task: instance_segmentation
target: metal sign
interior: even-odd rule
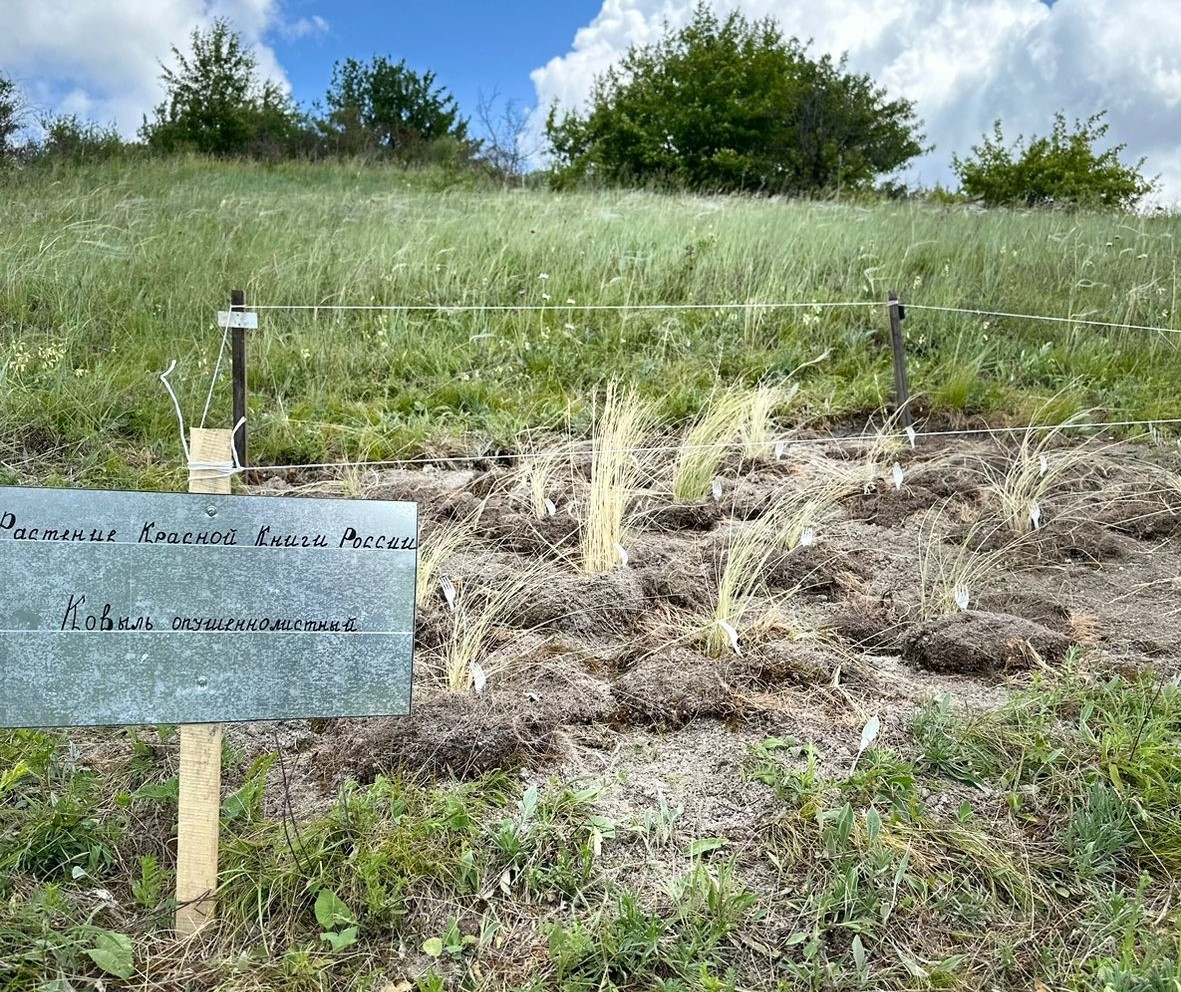
[[[398,502],[0,487],[0,727],[222,722],[318,716],[405,715],[410,709],[417,554],[417,505]]]

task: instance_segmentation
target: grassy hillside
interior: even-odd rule
[[[177,358],[176,380],[188,416],[200,415],[221,338],[213,317],[236,287],[254,304],[565,305],[814,301],[872,303],[894,288],[910,303],[1078,317],[1174,327],[1178,218],[990,212],[961,208],[787,202],[624,193],[563,195],[457,187],[441,174],[333,165],[256,166],[192,160],[5,175],[0,224],[0,454],[10,478],[151,486],[175,482],[175,419],[155,375]],[[787,374],[804,363],[799,419],[829,418],[881,408],[892,389],[883,308],[817,310],[465,312],[267,311],[251,342],[252,450],[255,463],[387,458],[426,449],[510,445],[524,428],[586,428],[589,396],[606,377],[621,376],[657,398],[670,421],[696,410],[715,378],[748,382]],[[912,383],[921,410],[952,418],[970,414],[1022,421],[1044,396],[1063,392],[1055,413],[1094,405],[1115,416],[1161,418],[1180,414],[1172,339],[1149,332],[911,310],[907,323]],[[228,384],[214,396],[213,423],[228,425]]]
[[[968,990],[1174,992],[1181,987],[1181,673],[1175,642],[1181,550],[1181,479],[1174,450],[1050,431],[906,441],[891,434],[787,446],[773,458],[778,432],[804,426],[854,433],[889,404],[892,382],[883,297],[896,288],[907,303],[911,383],[929,423],[1027,423],[1088,410],[1099,420],[1181,417],[1174,334],[921,309],[948,306],[1176,328],[1176,218],[1004,213],[910,205],[859,205],[473,188],[439,173],[330,165],[277,167],[176,161],[0,177],[0,482],[184,489],[176,419],[157,375],[171,364],[186,417],[200,420],[223,337],[213,317],[238,287],[261,312],[251,339],[251,451],[256,465],[527,448],[534,430],[596,436],[594,451],[529,452],[522,462],[346,472],[267,492],[415,500],[419,509],[413,714],[395,719],[296,719],[225,727],[217,918],[192,940],[174,934],[179,745],[175,726],[0,730],[0,991],[39,992],[113,988],[239,992],[754,992]],[[225,365],[212,393],[211,425],[230,425]],[[714,305],[805,301],[803,308],[715,309]],[[662,429],[687,443],[651,446]],[[331,310],[397,304],[425,310]]]

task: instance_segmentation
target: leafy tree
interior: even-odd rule
[[[27,108],[22,94],[13,80],[0,72],[0,161],[9,156],[14,150],[13,139],[24,125]]]
[[[972,146],[972,157],[963,160],[953,155],[953,167],[966,194],[989,205],[1038,205],[1057,204],[1127,209],[1157,187],[1155,181],[1145,179],[1140,171],[1145,159],[1128,167],[1118,160],[1124,144],[1097,154],[1093,146],[1105,136],[1109,126],[1102,122],[1105,111],[1083,121],[1075,120],[1074,130],[1069,132],[1066,117],[1056,112],[1050,136],[1030,138],[1027,144],[1020,135],[1012,147],[1006,147],[1000,119],[994,123],[993,137],[984,136],[980,144]]]
[[[73,114],[63,115],[42,119],[41,125],[44,135],[37,152],[39,157],[59,161],[67,161],[77,163],[106,160],[125,153],[130,146],[125,143],[114,126],[104,126],[92,121],[84,120]]]
[[[317,123],[336,149],[348,153],[383,151],[404,158],[420,158],[428,145],[451,142],[460,158],[469,158],[477,146],[468,139],[468,120],[461,116],[455,98],[442,86],[437,86],[435,73],[429,70],[421,75],[406,66],[405,59],[395,65],[387,57],[376,56],[365,64],[351,58],[335,64],[331,84],[326,96],[328,115]]]
[[[164,67],[161,76],[166,88],[166,100],[156,108],[152,122],[145,118],[139,134],[151,148],[164,151],[190,150],[221,156],[254,152],[290,142],[299,132],[299,112],[274,81],[259,78],[257,60],[225,20],[218,19],[207,32],[195,28],[190,39],[191,52],[188,56],[173,47],[177,68]]]
[[[653,45],[631,48],[617,65],[595,79],[587,112],[559,114],[556,104],[549,112],[546,128],[560,183],[589,176],[616,183],[653,182],[726,191],[796,192],[869,186],[875,177],[895,170],[926,150],[911,101],[890,99],[868,76],[847,73],[845,59],[813,58],[796,38],[785,39],[771,17],[751,23],[737,11],[721,20],[701,2],[686,27],[669,33]]]

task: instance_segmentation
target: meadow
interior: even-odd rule
[[[227,726],[218,920],[190,940],[172,934],[178,748],[176,727],[0,731],[0,989],[576,990],[1027,989],[1181,990],[1181,692],[1175,638],[1181,469],[1173,424],[1085,425],[1178,419],[1175,217],[979,210],[962,204],[812,202],[491,187],[467,176],[342,164],[262,166],[186,159],[0,176],[0,484],[184,489],[177,417],[157,376],[170,365],[186,419],[215,426],[229,426],[229,388],[214,316],[237,287],[260,312],[250,343],[252,465],[335,464],[237,477],[236,492],[416,500],[422,523],[412,717]],[[902,296],[918,435],[911,444],[892,415],[886,291]],[[964,310],[1076,318],[1051,323]]]

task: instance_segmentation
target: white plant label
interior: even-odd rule
[[[906,425],[905,432],[911,448],[914,449],[916,446],[917,435],[913,425]]]
[[[784,441],[780,440],[775,443],[774,456],[776,461],[782,460],[786,449],[786,445]]]
[[[720,619],[716,621],[718,625],[728,637],[732,649],[736,655],[741,655],[741,651],[739,645],[739,639],[737,630],[731,624],[724,620]]]
[[[712,484],[711,490],[713,499],[716,502],[721,500],[723,493],[723,486],[721,480],[715,479]]]
[[[849,773],[851,776],[855,770],[860,758],[877,737],[880,731],[881,724],[878,715],[873,715],[863,729],[858,749]]]
[[[554,517],[557,511],[554,503],[550,498],[546,497],[544,500],[544,506],[548,516],[550,517]]]
[[[621,567],[626,568],[629,562],[629,555],[625,548],[619,543],[615,541],[614,546],[619,556]]]
[[[440,587],[446,602],[452,613],[455,609],[456,589],[451,579],[444,577],[440,583]]]
[[[892,477],[896,491],[901,489],[904,476],[904,473],[898,462],[894,462],[892,470]]]
[[[970,596],[968,588],[963,585],[956,585],[953,591],[954,599],[957,606],[960,611],[967,611],[970,600]]]
[[[1048,462],[1045,454],[1041,454],[1039,458],[1039,475],[1044,477],[1048,470]]]
[[[218,327],[225,328],[258,329],[258,313],[249,311],[217,311]]]
[[[813,545],[815,536],[813,526],[808,526],[802,531],[799,541],[800,546],[808,547]]]
[[[472,661],[470,665],[474,691],[476,695],[481,695],[485,689],[487,677],[485,672],[480,664],[476,661]]]
[[[1029,513],[1031,522],[1034,529],[1038,529],[1040,526],[1041,512],[1040,507],[1036,501],[1030,503]]]

